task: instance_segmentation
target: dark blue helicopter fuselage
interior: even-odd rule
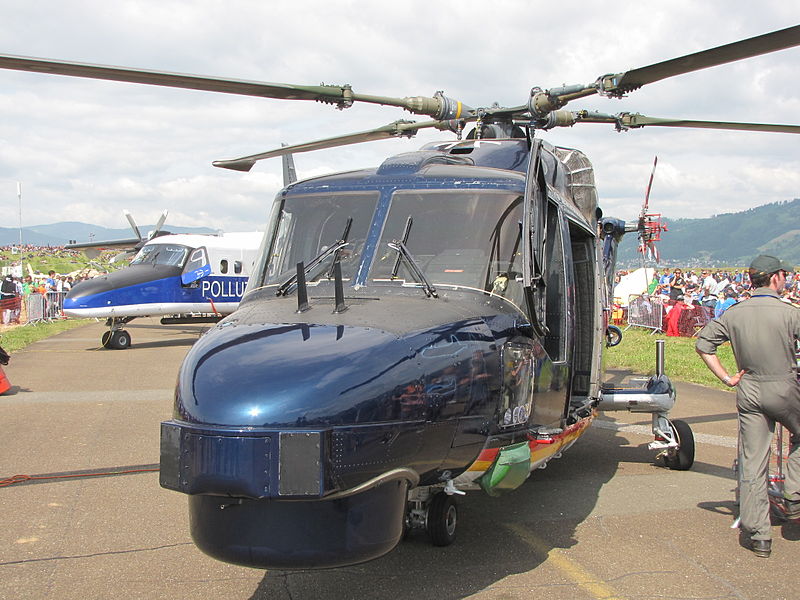
[[[569,370],[566,362],[553,363],[520,305],[487,289],[433,280],[439,297],[429,297],[420,283],[374,277],[371,271],[381,256],[387,218],[394,196],[407,190],[457,191],[466,196],[501,192],[520,199],[525,192],[525,175],[515,170],[431,163],[427,153],[413,153],[379,169],[323,177],[292,185],[280,194],[279,202],[322,193],[374,194],[375,204],[352,275],[345,284],[345,310],[336,310],[334,282],[326,278],[308,286],[309,308],[300,307],[294,293],[276,294],[277,285],[259,285],[256,274],[238,310],[206,333],[190,350],[179,372],[173,419],[162,424],[161,486],[189,494],[192,535],[199,548],[221,560],[258,567],[326,567],[350,564],[379,556],[395,546],[401,534],[408,487],[451,481],[470,467],[482,450],[528,441],[533,392],[555,397],[557,424],[568,396]],[[524,373],[533,386],[515,389],[513,356],[523,356],[533,367]],[[526,160],[524,140],[508,148],[524,171]],[[508,347],[524,350],[516,355],[505,351]],[[513,395],[531,395],[519,401]]]

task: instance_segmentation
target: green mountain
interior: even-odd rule
[[[118,239],[128,239],[134,236],[132,228],[108,228],[96,225],[79,222],[61,222],[57,223],[23,227],[22,232],[23,243],[44,246],[58,246],[66,244],[73,240],[80,243],[91,241],[106,241]],[[20,233],[18,228],[0,227],[0,246],[13,245],[19,242]],[[174,233],[216,233],[216,230],[205,227],[185,227],[171,225],[167,223],[162,230]],[[156,225],[139,226],[141,234],[145,236],[154,229]]]
[[[790,201],[772,203],[736,213],[725,213],[702,219],[678,219],[662,218],[668,228],[658,245],[662,266],[686,266],[711,267],[734,266],[745,267],[757,254],[771,254],[800,266],[800,197]],[[636,234],[628,234],[623,238],[618,255],[618,267],[629,268],[640,265]]]

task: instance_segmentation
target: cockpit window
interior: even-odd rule
[[[404,261],[397,261],[398,253],[388,245],[395,241],[402,241],[404,233],[408,232],[405,246],[432,284],[449,284],[481,289],[502,295],[519,304],[522,299],[522,196],[508,192],[448,190],[444,191],[412,192],[399,191],[394,194],[384,230],[370,273],[370,280],[376,282],[400,279],[410,282],[416,281]]]
[[[131,264],[142,264],[161,265],[181,267],[184,263],[187,256],[191,248],[185,246],[172,244],[149,244],[144,246],[131,262]]]
[[[316,194],[312,195],[290,196],[285,199],[270,248],[270,256],[262,285],[282,283],[295,272],[297,263],[302,262],[307,266],[314,259],[322,255],[330,248],[345,239],[346,243],[339,250],[329,252],[317,266],[306,274],[307,281],[312,282],[331,275],[334,258],[340,261],[344,280],[352,278],[356,273],[375,208],[379,197],[377,192],[352,193]]]

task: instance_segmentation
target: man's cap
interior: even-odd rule
[[[792,272],[794,271],[794,267],[788,263],[770,255],[759,255],[750,263],[750,268],[751,270],[766,274],[771,274],[781,270]]]

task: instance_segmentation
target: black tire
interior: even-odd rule
[[[427,531],[433,545],[438,546],[447,546],[453,543],[455,539],[457,520],[457,510],[455,502],[452,496],[440,491],[433,497],[428,508],[427,517]]]
[[[130,347],[131,343],[131,337],[129,333],[125,330],[117,330],[112,333],[110,344],[111,347],[115,349],[126,349]]]
[[[102,347],[103,347],[107,349],[111,348],[111,345],[112,333],[109,329],[109,331],[105,331],[102,335],[101,340]]]
[[[679,445],[677,449],[668,453],[665,458],[665,463],[667,467],[673,470],[689,470],[693,465],[695,454],[695,448],[694,437],[690,427],[685,421],[679,420],[671,420],[670,424],[673,432]]]
[[[622,330],[618,327],[614,325],[608,325],[605,333],[606,337],[606,347],[613,347],[619,344],[622,340]]]

